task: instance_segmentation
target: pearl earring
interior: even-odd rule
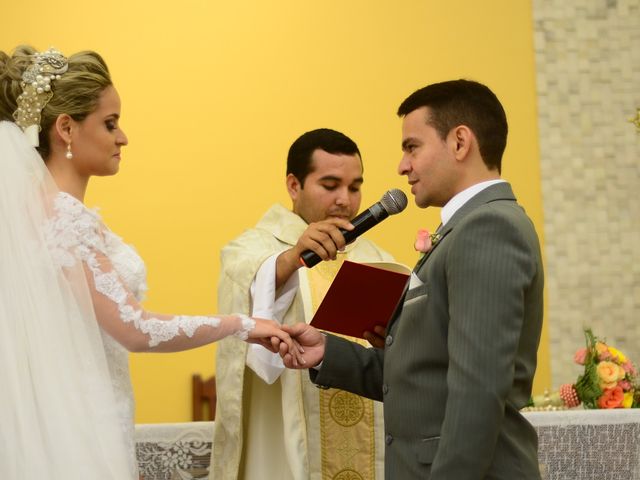
[[[71,150],[71,143],[68,143],[67,146],[67,151],[65,155],[65,157],[69,160],[71,160],[73,158],[73,154]]]

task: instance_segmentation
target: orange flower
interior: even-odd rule
[[[621,387],[614,387],[605,389],[602,395],[598,400],[598,406],[603,409],[607,409],[618,408],[622,407],[624,399],[624,393]]]
[[[606,344],[605,344],[601,342],[597,342],[595,346],[598,354],[598,359],[602,361],[602,360],[606,360],[611,358],[611,354]]]

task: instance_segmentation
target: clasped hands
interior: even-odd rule
[[[303,369],[315,367],[323,360],[325,351],[326,335],[312,326],[305,323],[300,323],[293,325],[281,325],[272,320],[256,319],[256,327],[249,335],[248,342],[260,344],[269,350],[280,355],[285,366],[292,369]],[[365,337],[374,347],[383,348],[384,344],[384,327],[375,326],[374,332],[365,332]]]
[[[248,334],[247,342],[261,345],[273,353],[279,353],[286,367],[296,369],[309,368],[318,364],[323,359],[325,337],[321,332],[307,324],[301,323],[292,326],[282,325],[273,320],[254,318],[256,325]]]

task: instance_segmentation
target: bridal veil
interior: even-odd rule
[[[58,191],[42,159],[15,123],[0,120],[0,479],[127,479],[133,476],[120,422],[116,414],[114,395],[99,327],[96,321],[82,262],[66,269],[55,265],[43,234],[43,225],[51,219],[51,203]]]

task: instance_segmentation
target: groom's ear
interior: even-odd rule
[[[465,159],[468,155],[476,141],[475,136],[469,127],[465,125],[459,125],[451,130],[449,137],[451,147],[456,160],[460,161]]]

